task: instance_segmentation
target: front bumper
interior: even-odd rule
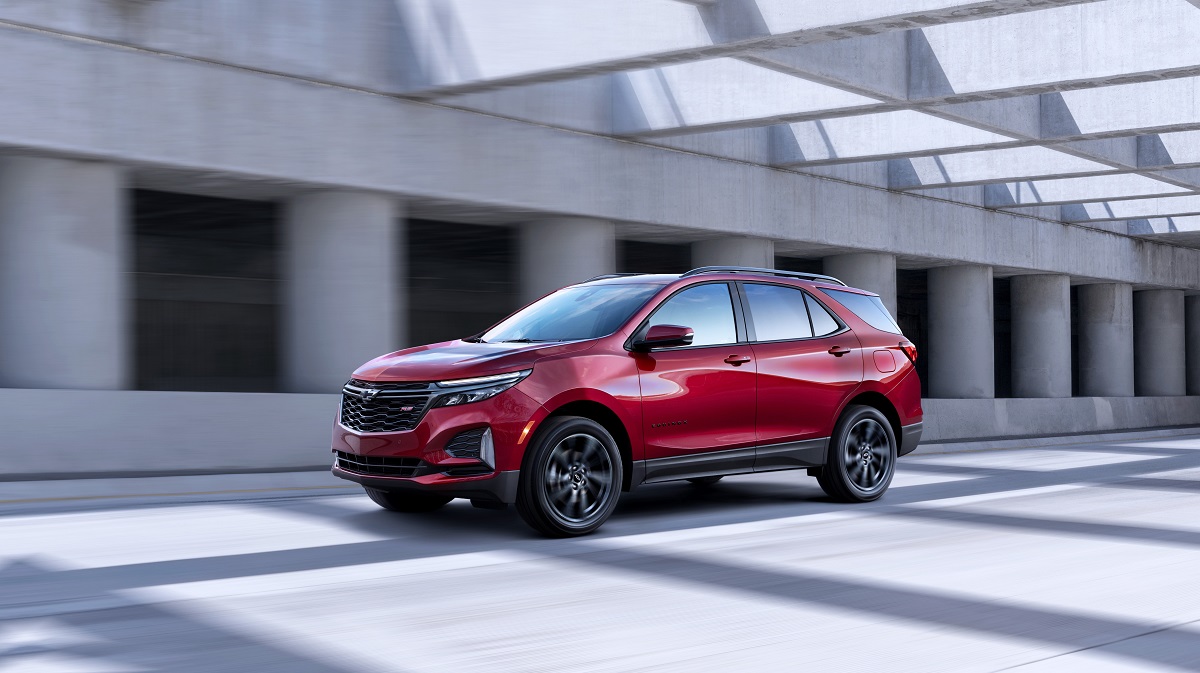
[[[448,479],[440,475],[428,475],[424,477],[408,478],[369,476],[349,471],[334,465],[331,470],[333,475],[371,488],[388,491],[422,493],[511,504],[516,502],[517,487],[519,479],[519,470],[502,471],[481,477]]]

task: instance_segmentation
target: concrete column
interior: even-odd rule
[[[316,192],[291,199],[286,205],[284,236],[284,259],[285,298],[283,336],[283,372],[286,389],[295,392],[336,392],[358,366],[372,358],[404,347],[406,294],[403,271],[402,214],[398,203],[392,198],[370,192]]]
[[[1070,397],[1072,393],[1070,285],[1068,275],[1018,275],[1011,279],[1012,341],[1012,384],[1014,398],[1047,398]]]
[[[723,265],[773,269],[775,267],[774,240],[739,236],[723,237],[696,242],[692,246],[692,263],[694,267]]]
[[[131,378],[130,297],[127,269],[129,263],[130,229],[123,170],[116,166],[99,162],[27,157],[0,158],[0,387],[115,389],[127,388]]]
[[[952,266],[929,269],[928,280],[929,345],[922,356],[927,358],[930,396],[934,398],[993,398],[995,393],[994,376],[994,322],[992,268],[985,266]]]
[[[522,301],[526,303],[565,286],[581,282],[595,276],[614,273],[616,269],[616,244],[615,227],[611,222],[581,218],[556,218],[529,222],[522,225],[520,233],[520,288]]]
[[[1185,358],[1184,296],[1183,290],[1148,290],[1135,292],[1133,300],[1134,320],[1135,391],[1137,396],[1180,396],[1186,393]]]
[[[1131,285],[1122,283],[1082,285],[1078,289],[1079,315],[1079,371],[1080,395],[1090,397],[1130,397],[1134,395],[1134,351],[1133,294]]]
[[[896,259],[895,255],[883,253],[854,253],[823,258],[823,269],[825,274],[838,278],[851,286],[877,293],[893,317],[897,316],[897,302],[896,298],[897,288]]]
[[[1186,351],[1186,391],[1188,395],[1200,395],[1200,295],[1194,295],[1185,297],[1185,329]]]

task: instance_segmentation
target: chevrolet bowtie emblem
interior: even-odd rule
[[[373,401],[380,391],[376,389],[364,389],[361,393],[361,399],[365,402],[369,402]]]

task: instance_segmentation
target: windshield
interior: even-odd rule
[[[624,324],[646,301],[661,289],[659,285],[641,284],[606,284],[602,285],[568,287],[545,297],[509,317],[480,336],[481,340],[487,342],[543,342],[591,339],[611,334]]]

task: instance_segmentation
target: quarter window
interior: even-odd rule
[[[839,322],[818,302],[811,295],[805,295],[809,310],[815,335],[819,337],[827,335],[837,331],[841,328]]]
[[[805,338],[812,337],[812,332],[808,312],[805,305],[805,293],[799,289],[775,285],[759,284],[744,284],[744,288],[751,313],[755,339],[759,341],[770,341]]]
[[[692,346],[703,346],[736,343],[737,339],[733,307],[728,285],[724,283],[711,283],[691,287],[676,294],[665,302],[654,314],[648,325],[676,325],[690,327],[694,332]]]
[[[876,329],[897,334],[902,334],[902,332],[879,297],[863,295],[839,290],[823,289],[829,295],[854,313],[865,322]]]

